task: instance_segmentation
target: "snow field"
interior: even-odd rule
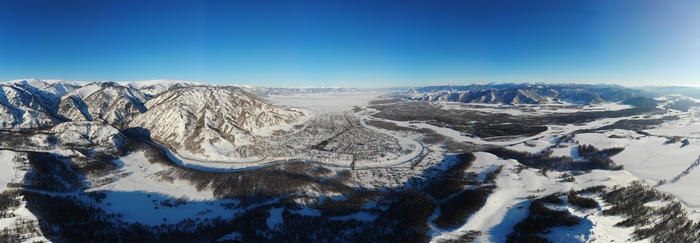
[[[476,152],[477,159],[468,171],[479,171],[486,167],[502,164],[506,166],[495,182],[498,187],[488,198],[484,207],[470,216],[465,224],[452,231],[434,232],[433,242],[440,242],[456,239],[469,231],[481,231],[482,235],[478,236],[476,242],[505,242],[505,236],[512,231],[514,225],[524,219],[528,214],[529,201],[527,197],[531,195],[544,196],[558,192],[565,192],[571,189],[580,190],[591,186],[604,185],[611,187],[615,185],[626,185],[637,178],[625,171],[611,171],[595,170],[590,173],[576,176],[576,181],[570,183],[561,181],[560,177],[562,173],[553,171],[547,172],[547,176],[542,175],[539,170],[530,168],[522,170],[519,175],[514,172],[519,164],[516,160],[503,160],[490,153]],[[565,228],[553,228],[551,234],[541,235],[555,242],[581,242],[580,238],[588,240],[593,239],[604,240],[604,242],[618,241],[625,241],[630,238],[632,230],[615,227],[602,227],[598,224],[612,225],[624,219],[604,217],[601,209],[582,212],[573,212],[574,215],[584,218],[581,224],[570,230]],[[580,226],[587,230],[582,231]]]
[[[122,220],[129,222],[138,222],[150,225],[159,225],[163,223],[175,223],[187,218],[196,219],[215,218],[220,216],[224,218],[232,218],[236,211],[224,209],[220,204],[236,203],[235,200],[226,199],[214,200],[212,192],[208,190],[198,191],[195,187],[184,181],[176,180],[169,182],[160,178],[154,174],[167,168],[157,164],[150,164],[143,154],[139,152],[122,157],[115,162],[121,165],[119,173],[127,175],[114,182],[87,191],[103,191],[108,195],[99,205],[108,213],[123,214]],[[170,207],[161,204],[161,202],[168,202],[174,204],[176,200],[181,198],[186,199],[186,204]]]

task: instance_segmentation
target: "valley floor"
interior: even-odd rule
[[[27,242],[59,239],[67,229],[57,223],[60,218],[25,200],[39,194],[73,200],[79,209],[98,212],[93,220],[115,225],[104,228],[120,232],[144,227],[146,232],[211,233],[219,240],[273,239],[298,230],[293,223],[306,222],[316,231],[304,237],[321,241],[334,234],[341,239],[363,240],[362,231],[388,237],[394,233],[389,226],[401,226],[386,216],[398,217],[415,231],[401,231],[402,236],[421,241],[446,242],[463,240],[477,242],[507,242],[517,224],[532,217],[531,203],[551,195],[566,199],[574,190],[597,203],[598,207],[588,208],[574,206],[569,198],[565,204],[547,203],[548,209],[557,210],[577,219],[578,224],[553,226],[534,235],[556,242],[645,242],[654,240],[636,238],[637,229],[653,226],[656,219],[626,227],[618,224],[628,217],[609,213],[614,204],[600,193],[586,192],[600,185],[610,190],[641,180],[653,190],[671,195],[673,199],[644,204],[650,207],[660,207],[678,199],[691,221],[700,222],[700,190],[694,190],[700,179],[700,131],[700,110],[697,106],[684,113],[658,105],[659,112],[622,114],[633,107],[616,103],[582,106],[572,105],[543,105],[489,106],[442,102],[422,102],[428,109],[465,114],[480,112],[483,120],[460,116],[462,128],[447,120],[393,119],[384,115],[389,106],[415,106],[419,101],[393,100],[384,93],[345,93],[340,94],[311,94],[267,97],[275,104],[303,109],[310,116],[255,144],[262,152],[243,158],[204,157],[133,137],[109,143],[115,150],[76,147],[64,137],[58,142],[48,139],[51,135],[31,134],[19,145],[0,144],[0,190],[8,193],[22,187],[26,194],[5,197],[19,202],[16,206],[8,206],[0,221],[0,227],[15,232],[13,240]],[[490,117],[515,116],[527,120],[580,112],[600,116],[574,123],[543,124],[543,132],[480,137],[469,132]],[[402,218],[393,210],[414,208],[418,216]],[[42,170],[67,174],[46,178],[38,175]],[[326,223],[338,223],[338,232],[325,232]],[[465,199],[470,193],[484,198],[481,203]],[[40,156],[55,156],[57,162],[44,162],[51,160]],[[43,180],[62,186],[46,186]],[[455,209],[449,205],[470,205]]]

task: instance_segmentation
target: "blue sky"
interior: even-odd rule
[[[617,0],[613,1],[514,1],[497,0],[481,1],[411,1],[407,0],[305,1],[109,1],[105,0],[69,1],[10,0],[0,2],[0,80],[31,78],[95,81],[104,80],[120,81],[158,79],[172,79],[224,84],[247,84],[261,86],[329,86],[380,87],[422,85],[440,83],[507,82],[554,82],[615,83],[623,85],[700,85],[700,1]]]

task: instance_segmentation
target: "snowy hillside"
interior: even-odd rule
[[[112,82],[102,82],[98,83],[91,83],[62,96],[58,108],[58,115],[74,121],[103,121],[109,124],[120,127],[124,125],[138,115],[146,111],[145,103],[147,98],[141,91],[129,87],[125,87]]]
[[[142,128],[148,130],[152,139],[162,142],[173,148],[184,151],[198,157],[205,157],[202,155],[229,156],[228,152],[236,146],[250,144],[253,136],[268,135],[270,131],[288,126],[304,115],[301,111],[293,109],[283,108],[271,105],[235,87],[214,87],[201,86],[197,87],[177,88],[160,94],[146,103],[148,111],[134,119],[128,126],[132,128]]]
[[[157,80],[139,81],[135,81],[119,82],[119,84],[130,88],[137,89],[148,96],[152,97],[157,95],[165,91],[172,89],[184,87],[198,86],[207,85],[203,83],[192,82],[188,81],[168,80],[159,79]]]
[[[60,145],[81,148],[88,148],[103,149],[115,151],[125,144],[127,138],[116,128],[100,122],[90,122],[84,121],[82,122],[68,122],[62,123],[53,127],[50,132],[55,134]]]
[[[43,91],[26,83],[5,83],[0,86],[0,126],[3,128],[34,128],[51,126],[58,121],[52,115],[52,109],[55,105],[56,95],[52,93],[43,92]]]

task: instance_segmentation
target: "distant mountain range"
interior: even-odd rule
[[[647,92],[653,96],[674,95],[680,95],[689,97],[697,99],[700,99],[700,87],[675,86],[644,86],[636,88]]]
[[[408,89],[405,93],[415,100],[434,101],[444,101],[468,103],[511,104],[544,104],[562,102],[578,104],[594,104],[608,102],[617,102],[626,100],[630,98],[637,97],[651,96],[652,94],[642,90],[632,89],[617,85],[560,84],[515,84],[511,83],[499,84],[493,83],[491,84],[451,85],[428,86],[412,88]]]

